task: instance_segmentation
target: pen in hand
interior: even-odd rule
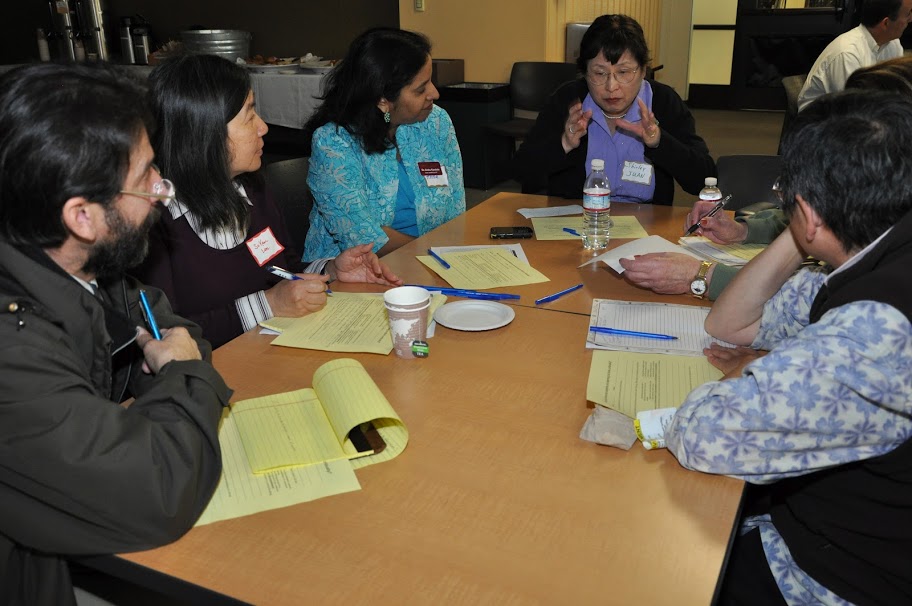
[[[272,265],[265,268],[271,273],[286,280],[301,280],[302,278],[287,270],[277,266]],[[331,280],[327,282],[326,295],[333,295],[332,291],[328,288],[328,283],[333,281]]]
[[[710,218],[716,215],[719,211],[723,209],[732,196],[731,193],[714,205],[710,211],[701,217],[685,231],[685,235],[692,235],[696,230],[700,228],[703,219]]]
[[[150,332],[156,340],[161,340],[162,336],[153,313],[145,290],[140,289],[139,293],[141,310]]]

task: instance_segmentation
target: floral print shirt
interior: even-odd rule
[[[366,154],[359,141],[344,128],[331,122],[314,131],[308,182],[315,201],[310,216],[310,225],[305,244],[304,259],[332,257],[353,246],[373,242],[375,253],[389,240],[381,228],[393,224],[399,185],[399,170],[395,147],[378,154]],[[414,192],[418,233],[422,235],[465,211],[465,196],[462,158],[451,119],[443,109],[435,105],[428,118],[422,122],[399,126],[396,131],[398,149]],[[447,176],[449,186],[429,187],[419,170],[418,162],[439,162]]]
[[[809,324],[809,309],[826,275],[821,269],[805,269],[795,274],[765,306],[759,331],[752,347],[771,351],[747,366],[739,379],[707,383],[693,391],[676,413],[665,435],[667,444],[683,466],[700,471],[730,475],[759,485],[847,463],[872,458],[889,452],[912,437],[912,323],[893,306],[871,301],[859,301],[828,310],[817,323]],[[759,526],[764,550],[775,580],[788,604],[848,604],[800,570],[768,515],[746,519],[742,533]]]

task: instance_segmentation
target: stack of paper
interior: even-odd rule
[[[681,237],[678,242],[687,249],[706,259],[733,266],[743,266],[766,248],[764,244],[740,244],[724,245],[715,243],[707,238],[701,236]]]

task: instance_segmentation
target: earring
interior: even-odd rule
[[[391,119],[391,115],[389,111],[385,111],[383,117],[385,123],[390,123]]]

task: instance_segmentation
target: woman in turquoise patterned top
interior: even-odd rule
[[[462,159],[451,120],[445,111],[433,104],[439,95],[431,80],[432,66],[429,41],[422,34],[391,28],[370,29],[354,40],[342,62],[326,78],[322,104],[305,126],[304,137],[311,137],[312,152],[308,182],[315,200],[305,245],[304,258],[320,258],[334,255],[356,244],[373,243],[375,253],[385,254],[466,211]]]

